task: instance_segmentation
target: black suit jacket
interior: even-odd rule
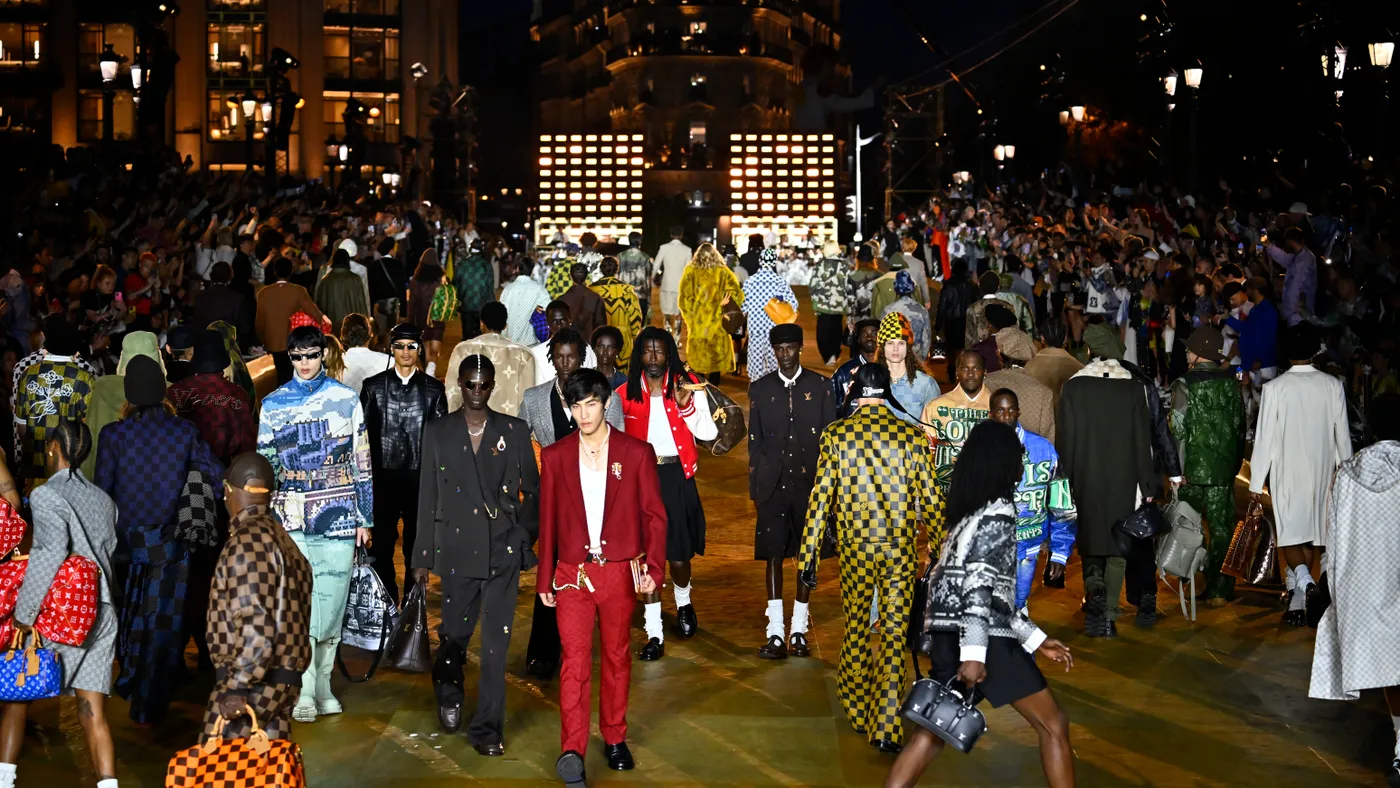
[[[789,414],[788,392],[777,372],[769,373],[750,385],[749,442],[749,474],[750,496],[757,504],[766,501],[790,478],[800,488],[795,493],[804,497],[809,494],[815,481],[821,433],[836,417],[836,404],[829,378],[805,369],[799,376],[792,390],[792,408]]]
[[[531,548],[539,532],[539,474],[531,442],[530,429],[523,420],[492,411],[488,415],[478,451],[474,454],[463,411],[429,421],[423,431],[417,532],[410,567],[427,568],[440,577],[486,579],[516,563],[522,571],[534,567],[536,560]]]
[[[205,329],[211,324],[218,321],[225,321],[236,329],[240,347],[246,348],[254,340],[251,317],[249,306],[244,297],[227,285],[219,284],[208,284],[196,298],[192,311],[190,325],[199,330]]]

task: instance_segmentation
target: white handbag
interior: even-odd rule
[[[1171,583],[1167,579],[1168,574],[1181,580],[1176,587],[1183,614],[1191,621],[1196,621],[1196,586],[1195,575],[1205,564],[1207,557],[1201,514],[1188,503],[1179,500],[1174,489],[1171,502],[1162,510],[1168,529],[1158,538],[1155,559],[1163,580],[1171,588]],[[1188,581],[1190,588],[1190,608],[1188,613],[1186,591]]]

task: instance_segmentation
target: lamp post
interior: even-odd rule
[[[103,96],[102,139],[105,144],[111,144],[114,134],[114,118],[115,80],[119,67],[122,58],[114,52],[112,43],[104,44],[104,49],[99,58],[99,65],[103,86]]]
[[[1009,180],[1014,181],[1014,170],[1013,165],[1016,152],[1016,145],[1004,145],[1004,154],[1007,164],[1006,164],[1008,171],[1007,175]]]
[[[1197,122],[1199,113],[1198,104],[1198,97],[1199,89],[1203,75],[1203,70],[1199,65],[1183,70],[1184,82],[1191,96],[1189,126],[1189,146],[1187,184],[1188,191],[1195,192],[1199,183],[1198,172],[1199,165],[1198,156],[1198,145]]]
[[[1386,164],[1389,145],[1387,130],[1388,112],[1388,89],[1386,78],[1394,54],[1395,46],[1394,42],[1388,41],[1368,44],[1368,52],[1372,65],[1379,69],[1380,100],[1376,110],[1377,128],[1377,138],[1376,151],[1382,158],[1382,162]]]
[[[244,118],[246,141],[246,164],[248,171],[252,171],[255,166],[254,140],[255,116],[258,106],[257,98],[250,89],[242,97],[240,103]]]
[[[333,134],[327,138],[326,145],[326,156],[327,168],[329,172],[331,185],[333,192],[335,187],[335,172],[340,160],[339,155],[340,143]]]

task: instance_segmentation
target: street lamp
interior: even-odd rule
[[[995,160],[999,162],[1005,159],[1005,145],[996,145],[993,150],[993,156]]]
[[[1161,79],[1166,93],[1169,97],[1175,95],[1177,86],[1178,76],[1175,71],[1171,71],[1166,76]]]
[[[1377,66],[1383,69],[1388,68],[1392,61],[1395,45],[1392,41],[1368,44],[1368,51],[1372,65]]]
[[[115,87],[114,83],[122,57],[114,52],[112,43],[106,43],[99,59],[99,65],[103,86],[102,138],[105,143],[109,143],[113,140]]]
[[[1061,110],[1059,113],[1059,121],[1061,125],[1068,125],[1070,120],[1070,114],[1068,110]]]
[[[243,96],[239,102],[243,113],[245,126],[246,165],[248,170],[252,171],[255,165],[254,138],[255,114],[257,110],[258,102],[257,98],[250,89]]]
[[[1005,145],[1004,148],[1005,156],[1007,160],[1013,160],[1015,156],[1016,147],[1013,145]]]
[[[1198,144],[1197,121],[1199,112],[1197,104],[1199,89],[1203,75],[1203,70],[1199,65],[1184,70],[1184,81],[1190,92],[1189,151],[1187,182],[1188,190],[1196,191],[1198,180]]]
[[[1184,80],[1187,87],[1193,89],[1199,88],[1203,74],[1203,69],[1199,67],[1185,68],[1184,75]]]
[[[1077,105],[1070,108],[1070,112],[1072,117],[1075,122],[1082,122],[1085,117],[1086,108],[1081,105]]]

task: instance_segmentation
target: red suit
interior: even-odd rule
[[[598,620],[602,647],[600,727],[605,745],[625,742],[626,716],[631,666],[629,643],[631,621],[637,599],[629,561],[645,552],[649,574],[659,589],[663,584],[667,533],[667,514],[660,495],[655,453],[648,443],[611,428],[608,448],[603,521],[600,542],[604,563],[589,561],[589,535],[579,467],[579,433],[574,433],[541,450],[541,480],[538,593],[555,593],[563,657],[560,682],[562,751],[586,752],[590,723],[589,705],[594,621]],[[586,571],[592,590],[579,581],[580,565]]]

